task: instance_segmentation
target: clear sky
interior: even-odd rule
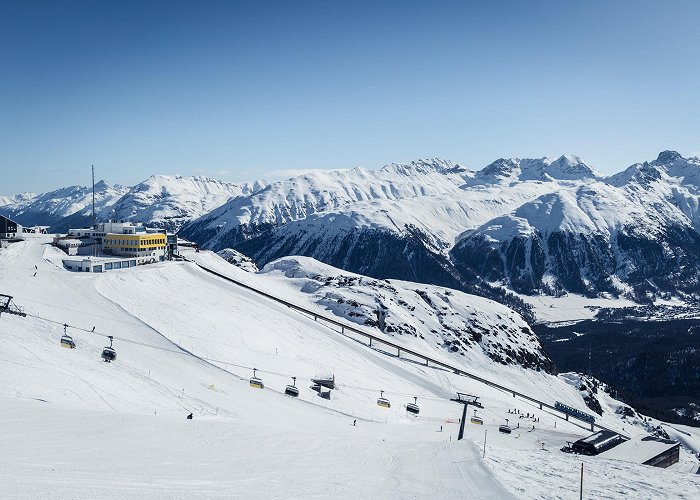
[[[301,169],[366,167],[375,169],[388,162],[440,156],[477,170],[498,157],[536,157],[575,153],[607,174],[655,156],[662,149],[675,149],[687,156],[700,152],[700,2],[694,1],[427,1],[173,1],[0,1],[0,195],[89,183],[89,166],[94,163],[99,177],[110,183],[135,184],[154,173],[210,176],[231,181],[278,177]]]

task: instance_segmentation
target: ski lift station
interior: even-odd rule
[[[65,269],[81,272],[102,272],[133,267],[138,265],[161,262],[172,257],[177,251],[177,238],[158,228],[148,228],[142,225],[125,222],[96,223],[93,228],[70,229],[66,237],[55,237],[54,244],[65,251],[71,257],[83,256],[84,257],[63,260]]]
[[[676,441],[652,436],[637,437],[626,440],[617,446],[601,453],[601,457],[609,459],[621,460],[655,467],[666,468],[678,462],[680,453],[680,443]]]
[[[0,215],[0,240],[12,240],[20,238],[23,231],[22,226],[9,218],[4,216]]]
[[[128,268],[137,266],[137,260],[132,258],[110,258],[104,257],[78,256],[74,258],[63,259],[63,264],[66,269],[70,271],[100,273],[115,270]]]

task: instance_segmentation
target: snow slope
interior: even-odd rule
[[[444,288],[407,282],[377,280],[346,272],[306,257],[286,257],[266,265],[261,274],[277,280],[276,290],[291,286],[296,295],[307,294],[308,300],[322,310],[329,311],[346,322],[376,327],[384,334],[432,356],[447,352],[451,353],[460,365],[489,367],[493,362],[554,371],[554,365],[544,352],[535,334],[518,314],[502,305],[487,299]]]
[[[478,457],[473,444],[483,446],[483,430],[488,430],[489,447],[517,449],[532,461],[544,439],[554,449],[588,430],[500,391],[449,372],[421,366],[367,347],[279,304],[234,286],[187,262],[168,262],[103,274],[71,273],[56,265],[60,251],[47,245],[49,238],[37,236],[0,250],[1,292],[10,294],[30,314],[25,318],[1,315],[0,332],[4,341],[0,361],[0,426],[4,453],[0,454],[0,475],[4,494],[14,498],[45,496],[68,498],[96,496],[109,498],[290,497],[456,498],[477,494],[481,498],[508,498],[508,494]],[[485,363],[469,368],[547,401],[555,399],[587,411],[578,389],[568,379],[509,365]],[[231,265],[211,252],[194,255],[241,280],[309,304],[313,295],[295,289],[299,282],[283,285],[275,273],[252,274]],[[629,479],[642,493],[662,491],[667,497],[688,495],[699,483],[682,468],[668,469],[684,480],[643,486],[649,477],[641,466],[630,465]],[[453,441],[461,408],[448,400],[457,390],[481,396],[485,426],[467,425],[465,442]],[[537,421],[518,419],[523,436],[531,424],[536,426],[523,441],[517,432],[507,439],[496,432],[514,406],[541,418]],[[338,386],[328,401],[308,388],[310,378],[327,371],[335,374]],[[609,401],[603,399],[603,424],[628,432],[644,433],[643,428],[619,419]],[[100,361],[99,353],[106,340],[98,334],[114,334],[118,359],[109,365]],[[554,496],[565,485],[553,473],[539,490],[528,490],[532,498],[545,491]],[[78,346],[75,350],[63,349],[57,344],[65,321]],[[257,368],[267,387],[263,392],[247,386],[252,366]],[[302,393],[297,401],[281,394],[294,374]],[[422,412],[417,418],[406,415],[403,405],[417,395]],[[381,388],[393,404],[388,411],[374,404]],[[507,477],[534,474],[515,464]],[[437,353],[452,361],[459,354]],[[183,418],[188,412],[195,414],[192,422]],[[683,467],[692,460],[684,454]]]

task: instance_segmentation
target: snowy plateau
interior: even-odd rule
[[[520,315],[502,304],[438,285],[372,278],[300,256],[275,258],[258,271],[236,253],[182,250],[184,259],[102,273],[75,273],[65,270],[49,235],[31,235],[0,250],[0,293],[11,295],[26,316],[4,313],[0,316],[0,495],[4,498],[432,498],[578,498],[582,463],[584,498],[699,498],[699,429],[652,420],[617,401],[595,379],[574,373],[554,374],[537,338]],[[563,453],[560,448],[591,433],[588,425],[535,402],[561,403],[596,417],[596,424],[641,441],[660,432],[681,443],[679,461],[666,469],[641,465],[634,452],[592,457]],[[483,409],[470,406],[462,440],[456,440],[464,405],[451,401],[458,392],[476,396]],[[392,343],[407,351],[402,355],[378,341],[371,345],[339,324]],[[108,341],[110,335],[118,357],[109,364],[99,358]],[[313,389],[312,379],[331,379],[333,390]],[[76,348],[60,347],[64,331],[71,336]],[[435,361],[427,365],[406,352],[421,353]],[[287,384],[298,387],[299,397],[284,395]],[[408,404],[418,402],[419,415],[407,412]],[[252,387],[250,377],[257,378],[264,389]],[[511,434],[498,432],[508,422]],[[448,176],[469,176],[456,170]],[[378,397],[391,404],[378,406]]]

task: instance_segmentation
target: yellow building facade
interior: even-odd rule
[[[166,235],[161,233],[127,234],[123,234],[107,233],[103,239],[103,248],[104,252],[122,256],[137,257],[139,262],[160,261],[164,260],[167,243]]]

